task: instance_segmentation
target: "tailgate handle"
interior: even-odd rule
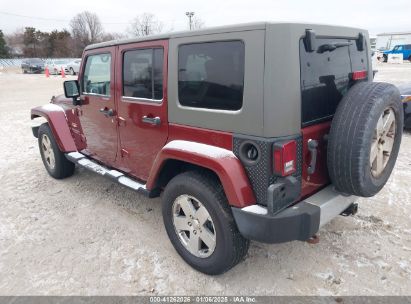
[[[318,141],[316,140],[309,139],[308,142],[308,150],[310,151],[311,155],[311,159],[310,164],[307,171],[309,175],[313,174],[315,171],[316,164],[317,158],[317,153]]]

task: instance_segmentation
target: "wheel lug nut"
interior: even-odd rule
[[[197,234],[197,231],[195,230],[192,232],[195,234]]]
[[[190,222],[187,223],[189,224],[187,225],[192,226],[192,223]]]

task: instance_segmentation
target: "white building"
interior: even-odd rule
[[[411,44],[411,31],[409,32],[397,32],[385,33],[377,34],[376,47],[376,49],[381,50],[388,50],[393,48],[394,46],[404,44]]]

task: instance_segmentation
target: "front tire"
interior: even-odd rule
[[[176,250],[187,263],[200,272],[211,275],[216,275],[226,272],[240,262],[248,251],[249,241],[239,233],[228,204],[222,186],[216,178],[210,174],[202,172],[190,171],[181,174],[173,178],[168,184],[164,192],[162,206],[163,219],[166,230],[171,242]]]
[[[49,175],[56,179],[62,179],[73,175],[75,167],[74,163],[68,161],[63,153],[59,149],[52,132],[48,124],[45,123],[40,126],[38,133],[38,140],[40,152],[42,159],[44,165]]]

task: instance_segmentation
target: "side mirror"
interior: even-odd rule
[[[77,80],[70,80],[64,82],[64,92],[66,97],[68,98],[72,98],[73,100],[73,104],[75,105],[79,105],[79,101],[78,99],[80,96],[79,84]]]

